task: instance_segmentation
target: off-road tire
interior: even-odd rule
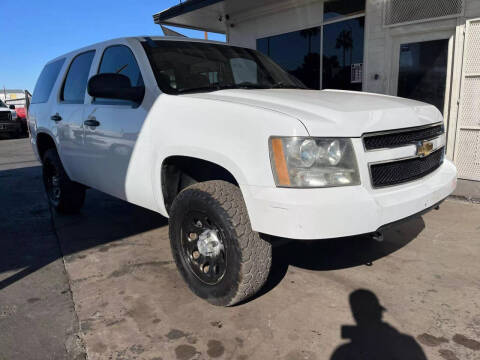
[[[169,225],[169,233],[173,257],[182,276],[192,291],[197,295],[215,306],[231,306],[247,299],[259,291],[266,281],[269,273],[272,259],[272,249],[271,244],[260,237],[259,233],[252,230],[248,214],[240,189],[233,184],[223,181],[209,181],[195,184],[183,190],[176,198],[171,206]],[[195,275],[182,252],[182,225],[184,217],[192,210],[208,213],[219,227],[224,235],[225,248],[227,261],[225,274],[219,283],[212,285],[206,284],[198,279]]]
[[[82,185],[72,181],[68,176],[63,166],[60,158],[56,150],[52,148],[47,150],[44,155],[42,160],[43,166],[43,180],[49,203],[57,212],[62,213],[69,214],[78,212],[84,205],[86,188]],[[53,197],[48,183],[48,179],[51,175],[51,171],[55,171],[55,173],[58,178],[58,185],[60,192],[58,199]]]

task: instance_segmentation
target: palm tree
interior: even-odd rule
[[[343,29],[340,33],[336,40],[336,48],[339,49],[343,49],[343,63],[344,69],[346,66],[346,51],[353,48],[353,45],[352,30],[347,30]]]
[[[312,37],[316,36],[319,32],[319,28],[317,27],[314,28],[306,29],[300,31],[300,35],[304,38],[307,38],[308,40],[308,53],[311,53],[312,47]]]

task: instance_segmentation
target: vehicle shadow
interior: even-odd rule
[[[401,333],[387,322],[382,321],[383,313],[386,309],[382,306],[374,293],[369,290],[364,289],[360,289],[352,292],[349,297],[349,301],[353,317],[357,325],[345,325],[341,326],[341,338],[350,341],[342,344],[336,348],[331,356],[330,360],[340,360],[369,359],[373,360],[396,359],[427,360],[426,356],[421,347],[417,342],[414,337]]]
[[[105,245],[114,241],[168,225],[167,219],[156,213],[130,204],[93,190],[89,190],[85,206],[79,214],[69,215],[59,215],[49,208],[43,186],[40,166],[35,166],[0,171],[0,245],[0,290],[24,278],[63,256],[67,257],[89,248]],[[57,239],[57,233],[62,240]]]
[[[168,219],[153,211],[131,204],[95,190],[89,189],[87,193],[86,201],[84,206],[78,214],[68,215],[58,214],[52,208],[52,214],[55,225],[56,232],[61,240],[61,245],[64,256],[69,256],[86,249],[108,244],[112,242],[162,227],[168,226]],[[98,251],[104,251],[105,248],[100,247]]]
[[[421,216],[411,218],[405,222],[397,224],[385,230],[383,242],[378,242],[368,235],[363,235],[340,238],[305,241],[280,239],[276,238],[270,239],[273,245],[273,259],[271,271],[267,282],[255,298],[268,292],[278,285],[285,276],[290,266],[317,271],[329,271],[361,266],[372,266],[373,262],[395,252],[405,246],[417,237],[426,226]]]

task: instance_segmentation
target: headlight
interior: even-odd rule
[[[277,187],[305,188],[360,185],[360,179],[355,154],[351,140],[343,138],[316,138],[294,137],[273,137],[269,139],[271,165]]]

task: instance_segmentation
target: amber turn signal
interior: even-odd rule
[[[285,156],[283,148],[283,143],[281,139],[277,138],[273,138],[271,141],[271,145],[276,173],[278,185],[283,186],[290,186],[290,180],[287,167]]]

